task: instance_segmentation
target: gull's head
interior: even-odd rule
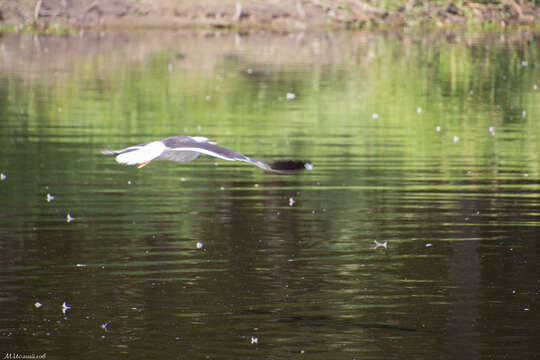
[[[193,140],[199,143],[204,143],[209,142],[209,139],[204,137],[199,136],[195,136],[191,138],[193,139]]]

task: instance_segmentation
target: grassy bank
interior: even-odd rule
[[[186,0],[181,2],[170,0],[151,1],[147,0],[117,0],[113,2],[108,0],[22,0],[16,1],[0,0],[0,25],[2,29],[62,32],[82,28],[236,28],[244,30],[266,28],[275,30],[322,29],[328,28],[381,29],[424,26],[433,27],[446,27],[458,25],[486,26],[494,24],[498,26],[518,25],[537,26],[540,22],[540,4],[535,0],[456,0],[452,1],[444,0],[425,1],[421,0],[283,0]]]

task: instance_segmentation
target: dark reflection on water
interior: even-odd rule
[[[104,37],[98,49],[60,65],[53,74],[46,63],[5,61],[0,74],[1,107],[0,208],[0,339],[4,352],[46,354],[48,358],[220,358],[315,358],[319,359],[392,358],[532,358],[536,353],[538,277],[538,242],[540,219],[540,169],[538,165],[538,93],[536,89],[538,44],[514,45],[491,40],[426,43],[350,34],[328,37],[245,38],[227,34],[205,39],[168,34],[161,39],[166,48],[157,45],[114,49],[114,36]],[[264,160],[310,159],[315,170],[294,176],[267,174],[251,166],[202,157],[184,165],[159,160],[140,170],[120,165],[98,153],[102,146],[120,147],[177,134],[204,135],[226,146]],[[7,51],[29,51],[27,38],[2,38]],[[42,38],[38,52],[51,45]]]

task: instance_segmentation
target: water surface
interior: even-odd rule
[[[263,358],[267,359],[532,358],[537,354],[538,241],[540,222],[540,86],[538,38],[522,41],[528,34],[457,35],[450,37],[407,34],[399,36],[357,33],[257,35],[148,32],[134,35],[117,33],[87,34],[60,38],[5,34],[0,40],[0,149],[0,200],[0,339],[4,353],[43,354],[50,358],[164,358],[197,359]],[[173,135],[205,136],[223,145],[261,160],[303,159],[313,162],[314,170],[293,176],[268,174],[253,166],[206,157],[184,164],[156,161],[142,169],[120,165],[99,152],[100,147],[121,147]]]

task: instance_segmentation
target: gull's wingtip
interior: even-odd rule
[[[291,174],[306,170],[310,171],[313,170],[313,164],[309,162],[301,161],[287,160],[285,161],[276,161],[268,164],[270,168],[269,170],[276,173]]]

